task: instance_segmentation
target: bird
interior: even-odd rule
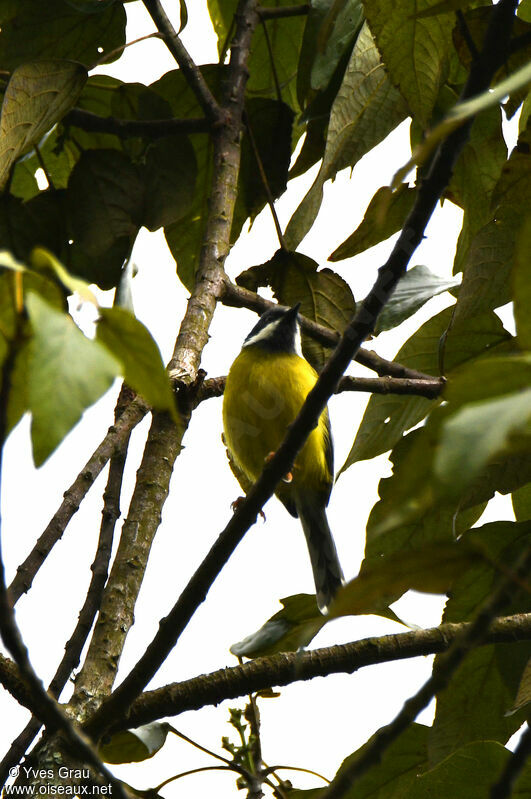
[[[262,471],[265,463],[278,448],[318,377],[317,373],[302,355],[298,303],[289,309],[278,305],[266,310],[244,340],[241,351],[232,364],[226,379],[223,404],[223,436],[230,458],[249,483],[255,483]],[[292,470],[278,485],[275,493],[291,515],[300,519],[307,543],[315,583],[317,605],[324,614],[344,579],[326,513],[333,483],[333,446],[328,411],[326,407],[295,460]]]

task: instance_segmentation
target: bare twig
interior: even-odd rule
[[[177,62],[188,83],[194,92],[207,118],[212,122],[221,122],[221,108],[211,92],[198,67],[191,58],[165,12],[160,0],[143,0],[145,6],[152,18],[159,32],[163,35],[165,43]]]
[[[211,126],[209,121],[205,118],[162,119],[148,120],[128,120],[110,116],[104,117],[83,109],[74,108],[62,120],[63,124],[79,127],[90,132],[99,132],[113,134],[123,139],[134,137],[158,138],[176,134],[186,134],[202,132],[208,132]]]
[[[136,397],[125,410],[118,423],[111,427],[103,440],[83,468],[69,489],[65,492],[63,501],[25,560],[18,568],[14,579],[9,587],[10,600],[14,605],[21,596],[29,590],[35,576],[53,547],[61,538],[69,522],[78,509],[83,499],[113,454],[120,451],[125,445],[129,438],[131,430],[140,422],[149,409],[141,397]]]
[[[253,692],[338,673],[352,673],[363,667],[447,651],[454,641],[469,628],[470,622],[442,624],[438,627],[364,639],[350,643],[304,652],[289,652],[255,659],[242,665],[226,668],[143,693],[133,704],[125,716],[115,719],[116,729],[140,725],[168,716],[172,716],[246,695]],[[512,643],[531,640],[531,613],[495,618],[480,645],[499,643]]]

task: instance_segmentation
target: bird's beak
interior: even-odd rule
[[[285,316],[285,318],[290,319],[296,319],[300,308],[301,304],[302,303],[298,302],[288,310]]]

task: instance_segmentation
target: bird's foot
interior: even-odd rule
[[[292,472],[288,472],[283,476],[282,481],[288,484],[292,482],[293,478]],[[266,463],[269,463],[274,456],[276,452],[270,452],[264,459]]]
[[[244,496],[240,496],[235,500],[231,503],[231,508],[234,513],[238,510],[242,503],[244,502],[245,498]],[[266,521],[266,517],[264,511],[260,509],[259,513],[264,523]]]

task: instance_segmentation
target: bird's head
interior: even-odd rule
[[[298,319],[298,311],[301,303],[297,304],[290,308],[278,306],[267,310],[252,329],[244,341],[243,348],[258,346],[268,351],[275,352],[285,352],[301,355],[300,330]]]

